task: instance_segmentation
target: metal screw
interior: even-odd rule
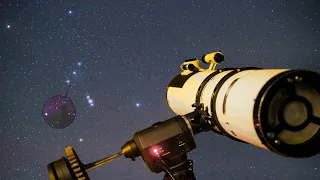
[[[275,134],[272,132],[268,132],[267,135],[268,138],[273,139],[275,138]]]
[[[295,81],[291,78],[289,78],[286,80],[290,83],[293,83]]]

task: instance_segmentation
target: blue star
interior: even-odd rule
[[[69,10],[68,13],[69,14],[71,15],[73,13],[72,10]]]
[[[136,103],[136,107],[140,107],[140,103]]]
[[[94,105],[94,103],[93,98],[92,100],[88,94],[86,97],[87,101],[88,99],[88,103],[92,108]]]

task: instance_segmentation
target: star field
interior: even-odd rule
[[[141,0],[133,1],[100,0],[88,1],[82,0],[46,1],[0,1],[0,160],[0,180],[38,180],[47,179],[47,164],[64,156],[64,148],[72,145],[84,163],[88,163],[120,151],[121,146],[133,136],[134,132],[145,128],[158,121],[163,121],[174,116],[166,101],[166,89],[168,84],[180,71],[179,67],[184,60],[196,57],[200,59],[203,54],[219,50],[223,52],[226,60],[217,68],[255,66],[266,68],[300,68],[320,72],[320,1],[310,0],[274,1],[246,0],[152,1]],[[239,143],[212,133],[201,133],[195,139],[198,147],[188,155],[194,160],[194,172],[198,180],[302,180],[320,180],[320,155],[306,159],[293,159],[285,158],[250,145]],[[122,157],[88,173],[91,180],[109,179],[114,180],[161,180],[164,174],[153,174],[139,157],[135,162]],[[46,100],[55,95],[65,95],[70,85],[68,96],[76,106],[76,117],[73,124],[64,129],[54,129],[48,126],[42,117],[41,111]]]

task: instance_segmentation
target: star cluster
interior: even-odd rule
[[[124,143],[132,138],[134,132],[141,130],[156,122],[166,120],[176,115],[171,112],[166,99],[166,89],[168,84],[180,71],[180,65],[184,60],[196,57],[200,59],[203,54],[219,50],[225,54],[225,61],[218,68],[255,66],[266,68],[299,68],[320,72],[320,1],[309,0],[279,1],[244,0],[154,1],[139,0],[135,1],[100,0],[94,1],[81,0],[47,1],[0,1],[0,8],[0,140],[0,179],[9,180],[38,180],[47,179],[47,164],[64,156],[64,148],[72,145],[84,163],[88,163],[112,154],[118,152]],[[194,170],[198,180],[251,180],[255,179],[264,180],[318,180],[320,176],[320,161],[319,156],[306,159],[294,159],[286,158],[250,145],[237,142],[213,133],[203,133],[195,137],[197,148],[188,154],[194,161]],[[89,173],[90,179],[143,180],[153,179],[158,180],[163,179],[163,174],[155,174],[149,171],[141,158],[133,161],[124,158],[120,158]],[[64,95],[69,86],[68,96],[76,105],[76,117],[73,123],[65,129],[54,129],[48,126],[43,119],[41,111],[46,100],[55,95]]]

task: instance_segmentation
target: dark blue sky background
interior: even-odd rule
[[[71,145],[75,148],[83,162],[90,162],[119,151],[121,146],[136,132],[158,121],[162,121],[174,116],[167,104],[165,94],[167,85],[180,71],[179,66],[186,59],[195,57],[200,58],[205,53],[220,50],[224,52],[226,61],[218,67],[256,66],[266,68],[301,68],[320,72],[320,0],[280,0],[276,1],[242,0],[203,0],[199,1],[177,0],[149,1],[145,0],[123,1],[112,0],[8,1],[0,1],[0,160],[0,180],[38,180],[47,179],[47,164],[63,156],[65,147]],[[198,148],[189,154],[195,161],[195,174],[199,180],[303,180],[320,180],[320,156],[300,160],[285,158],[250,145],[238,143],[212,133],[205,133],[196,137]],[[136,161],[121,158],[88,174],[92,180],[136,180],[162,179],[163,174],[154,174],[149,171],[140,158]],[[50,128],[42,118],[42,107],[46,100],[52,96],[65,94],[68,87],[68,81],[72,86],[68,95],[77,107],[77,118],[68,128],[60,130]],[[93,106],[88,103],[87,94],[93,100]]]

